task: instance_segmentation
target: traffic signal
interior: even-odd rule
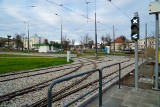
[[[131,21],[131,39],[137,41],[139,38],[139,17],[133,17],[133,19]]]

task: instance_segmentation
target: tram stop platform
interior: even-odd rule
[[[112,87],[104,93],[103,92],[102,107],[160,107],[160,92],[158,91],[151,90],[147,89],[140,89],[139,87],[138,92],[137,90],[136,92],[134,87],[122,86],[121,87],[119,90],[118,85],[115,85]],[[99,107],[99,98],[97,98],[95,99],[85,106],[86,107]]]
[[[155,68],[151,65],[144,65],[144,67],[139,70],[139,76],[138,91],[135,91],[134,82],[134,75],[130,74],[124,78],[121,82],[121,86],[120,90],[118,85],[116,85],[112,86],[112,87],[103,93],[102,100],[102,107],[160,107],[160,91],[156,91],[152,89],[152,85],[151,82],[153,74],[153,69]],[[97,99],[94,99],[86,105],[84,106],[87,107],[99,107],[99,98],[95,98]]]

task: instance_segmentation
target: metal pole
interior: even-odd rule
[[[115,35],[114,24],[113,27],[113,35],[114,47],[114,53],[115,51]]]
[[[119,90],[120,88],[121,76],[121,63],[119,63]]]
[[[135,41],[135,91],[138,91],[138,41]]]
[[[7,38],[8,36],[8,50],[9,48],[9,38],[10,38],[8,34]]]
[[[102,105],[102,70],[99,70],[99,106],[101,107]]]
[[[29,23],[28,25],[28,54],[29,52]]]
[[[145,57],[147,61],[147,50],[146,52],[147,48],[147,22],[145,25]]]
[[[138,40],[135,40],[135,90],[137,93],[138,89]],[[138,12],[135,12],[134,15],[134,17],[139,17],[138,14]]]
[[[156,42],[155,51],[155,85],[154,89],[158,89],[158,42],[159,36],[158,38],[159,32],[159,17],[158,12],[156,15],[155,13],[156,23],[156,28],[155,33],[156,31],[155,44]],[[159,0],[155,0],[157,1]]]
[[[95,46],[96,50],[95,54],[96,58],[98,57],[97,48],[97,28],[96,15],[96,0],[95,1]]]
[[[87,2],[86,0],[85,1],[87,5],[87,24],[88,22],[88,3],[89,3],[91,2]]]
[[[61,54],[63,50],[62,49],[62,17],[59,15],[61,19]]]
[[[62,52],[62,48],[63,50],[62,45],[62,16],[61,15],[55,14],[56,15],[60,17],[61,19],[61,54]]]
[[[143,60],[144,55],[143,55],[144,53],[144,49],[143,48],[141,49],[142,55],[142,67],[144,67]]]
[[[26,24],[27,24],[28,28],[28,54],[29,52],[29,23],[27,22],[22,22]]]
[[[67,39],[67,49],[69,52],[69,39]]]
[[[145,50],[147,47],[147,22],[145,25]]]

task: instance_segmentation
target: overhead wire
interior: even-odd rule
[[[62,7],[66,9],[79,15],[86,18],[88,17],[84,15],[70,9],[66,7],[61,4],[58,4],[58,3],[47,0],[45,0],[51,3]],[[89,19],[91,20],[92,19],[88,18]]]
[[[109,2],[118,10],[128,18],[131,19],[128,15],[117,6],[112,2],[110,1],[112,0],[104,0],[108,2]]]
[[[68,8],[61,4],[59,4],[55,2],[47,0],[46,1],[56,5],[58,6],[62,6],[61,7],[66,9],[81,16],[90,20],[95,21],[95,20],[84,15],[73,10]],[[111,26],[101,23],[99,22],[101,21],[98,21],[96,22],[102,25],[107,26],[110,28],[113,28]]]

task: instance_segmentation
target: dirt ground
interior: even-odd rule
[[[153,75],[154,70],[154,66],[153,65],[145,64],[144,67],[140,67],[139,72],[138,70],[139,78],[138,76],[139,80],[143,78],[146,79],[151,80],[151,79]],[[133,70],[132,74],[127,75],[124,79],[121,80],[121,85],[127,86],[134,87],[134,82],[135,78],[134,80],[135,74],[134,76],[134,72]],[[138,82],[138,87],[144,89],[152,89],[152,85],[150,81],[150,84],[148,81],[148,83],[141,81]]]

